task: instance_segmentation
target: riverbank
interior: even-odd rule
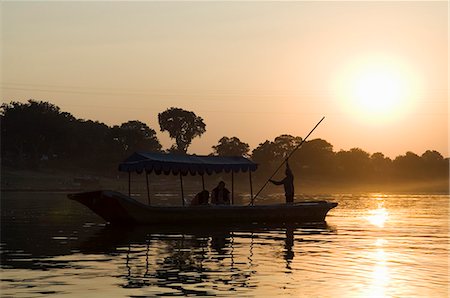
[[[1,173],[1,191],[62,191],[73,192],[100,189],[110,189],[127,193],[128,189],[128,174],[119,172],[114,175],[110,175],[103,173],[87,173],[83,171],[51,170],[19,170],[4,168]],[[395,182],[381,184],[371,183],[360,184],[336,182],[332,181],[303,180],[297,176],[296,194],[356,193],[436,193],[449,194],[449,180],[433,181]],[[178,178],[173,176],[159,176],[157,183],[150,181],[152,190],[179,189]],[[133,175],[132,182],[133,191],[145,191],[145,175]],[[185,188],[194,191],[201,186],[199,178],[195,177],[186,177]],[[228,180],[227,176],[205,176],[207,189],[212,189],[219,179]],[[246,179],[236,179],[237,183],[236,187],[237,191],[249,191]],[[280,191],[280,188],[269,184],[265,192]],[[255,193],[264,182],[254,180],[254,191]]]
[[[117,179],[96,173],[91,173],[85,174],[81,172],[75,171],[47,170],[24,170],[2,169],[1,178],[1,191],[77,191],[95,189],[104,186],[114,185]]]

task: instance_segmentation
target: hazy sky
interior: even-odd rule
[[[143,121],[156,130],[165,148],[172,144],[166,133],[160,133],[156,114],[172,106],[191,110],[206,120],[207,132],[190,146],[189,153],[207,154],[222,136],[236,136],[249,143],[252,149],[262,142],[284,133],[304,137],[322,116],[327,117],[311,138],[324,138],[335,146],[335,150],[359,147],[371,153],[380,151],[392,157],[410,151],[421,154],[427,149],[436,149],[448,157],[448,15],[447,2],[214,2],[1,2],[2,102],[25,101],[31,98],[50,101],[79,118],[97,120],[111,125],[133,120]]]

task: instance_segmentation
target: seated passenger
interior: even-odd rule
[[[221,205],[229,205],[230,203],[230,194],[229,190],[225,188],[225,185],[224,181],[220,181],[217,187],[212,190],[211,195],[211,202],[212,204]]]
[[[207,205],[209,200],[209,193],[207,190],[203,190],[197,194],[196,195],[191,201],[190,205],[192,206],[201,205]]]

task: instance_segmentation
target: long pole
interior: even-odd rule
[[[278,171],[284,164],[292,155],[296,150],[300,148],[307,139],[312,133],[319,125],[325,118],[326,117],[322,117],[321,119],[308,134],[301,142],[300,144],[296,146],[282,162],[269,178],[267,180],[265,183],[253,198],[251,203],[253,206],[253,200],[256,199],[261,192],[267,185],[268,183]]]
[[[254,203],[253,191],[252,180],[251,170],[249,168],[249,175],[250,191],[251,205],[255,204]]]
[[[180,170],[180,177],[181,193],[182,205],[185,206],[184,196],[184,192],[183,183],[182,174]]]

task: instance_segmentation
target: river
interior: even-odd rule
[[[198,295],[217,296],[273,297],[280,296],[305,297],[449,297],[449,195],[337,194],[318,197],[338,202],[339,206],[329,213],[326,224],[282,227],[248,226],[231,230],[210,227],[200,230],[191,230],[187,227],[169,227],[162,229],[147,227],[119,229],[111,227],[83,206],[66,198],[64,193],[28,193],[6,192],[1,195],[1,297],[8,297],[141,297]]]

